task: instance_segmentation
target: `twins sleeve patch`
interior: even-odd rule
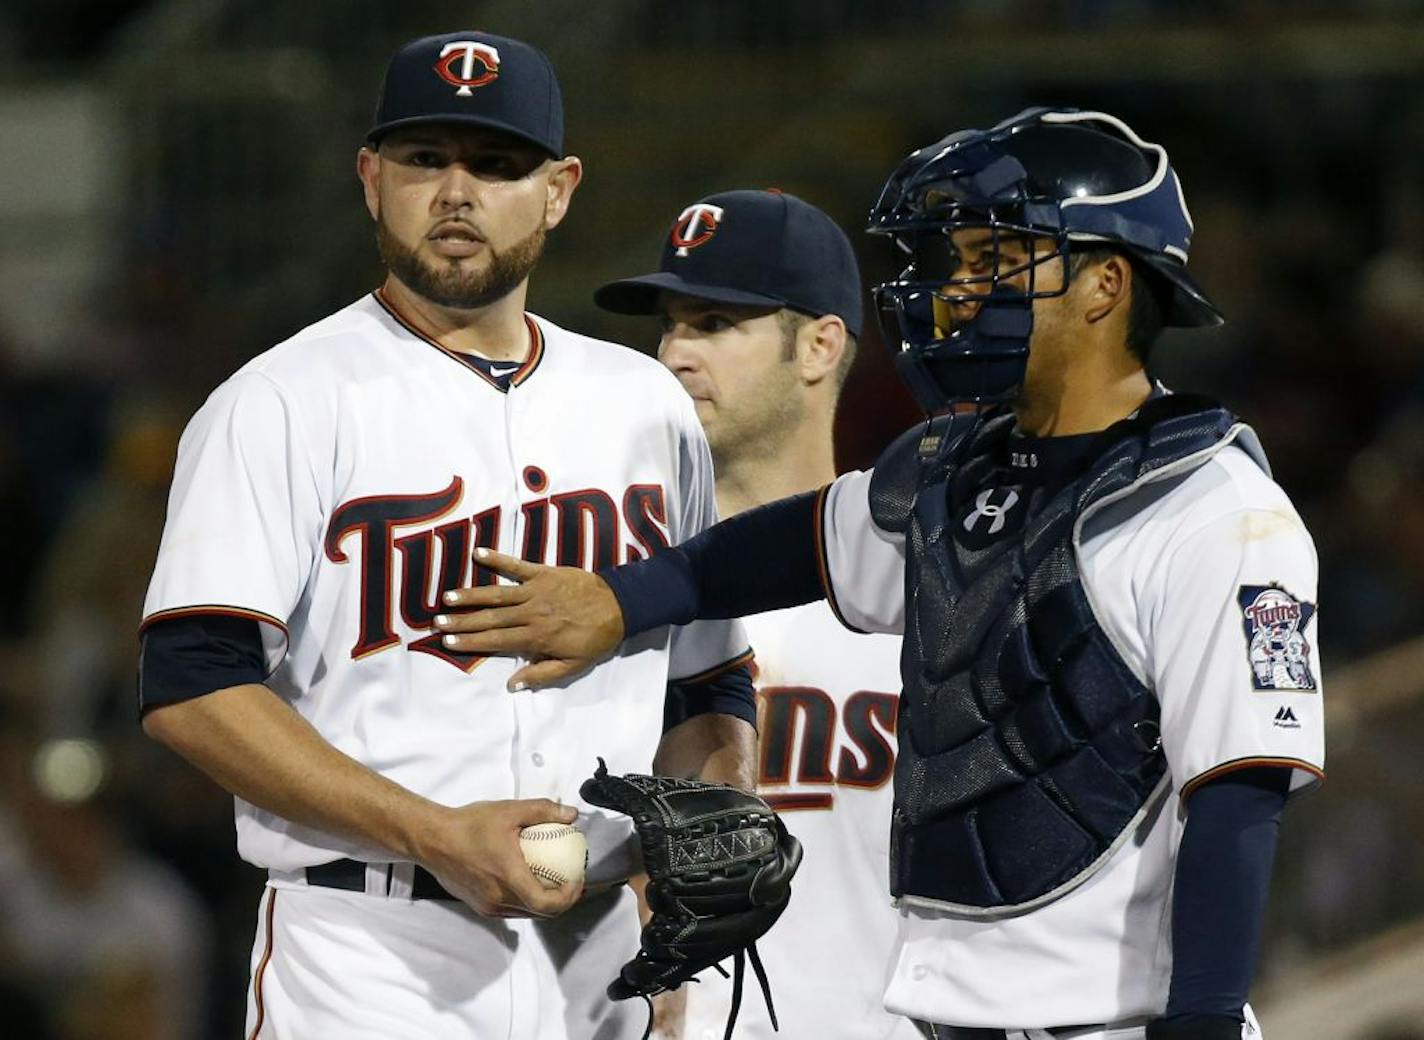
[[[1242,611],[1248,658],[1254,689],[1268,691],[1315,690],[1318,686],[1310,668],[1310,646],[1304,632],[1316,609],[1313,604],[1299,600],[1279,586],[1242,585],[1238,593],[1238,601]]]

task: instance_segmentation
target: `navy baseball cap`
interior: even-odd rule
[[[402,46],[390,59],[372,127],[365,140],[374,148],[390,130],[422,124],[451,123],[487,127],[513,134],[560,158],[563,153],[564,120],[561,94],[552,64],[544,53],[524,42],[483,32],[465,31],[421,38]]]
[[[596,290],[593,301],[603,309],[623,314],[651,314],[657,311],[659,292],[672,291],[696,298],[732,304],[789,308],[818,317],[831,313],[843,319],[849,332],[859,337],[863,320],[862,288],[855,256],[847,236],[824,212],[797,197],[774,190],[736,190],[709,196],[683,209],[664,244],[659,272],[615,281]]]

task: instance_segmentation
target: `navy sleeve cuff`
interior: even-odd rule
[[[704,714],[725,714],[741,718],[755,728],[757,723],[755,693],[749,666],[741,663],[703,682],[693,683],[669,682],[664,711],[663,732],[667,732],[688,719]]]
[[[778,500],[723,521],[684,543],[644,560],[596,572],[608,583],[622,611],[626,637],[668,624],[686,624],[695,619],[734,618],[823,599],[817,544],[816,492]]]
[[[212,614],[184,616],[155,622],[143,633],[139,663],[138,688],[140,716],[156,707],[193,699],[220,689],[264,681],[267,674],[259,622],[251,618]]]

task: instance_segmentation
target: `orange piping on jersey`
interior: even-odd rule
[[[383,287],[374,290],[371,295],[383,309],[404,329],[439,351],[482,379],[489,385],[500,392],[506,392],[506,387],[483,370],[464,361],[459,353],[444,346],[424,332],[411,321],[401,314],[394,303],[385,295]],[[527,313],[523,316],[530,335],[530,352],[510,381],[510,385],[518,385],[530,376],[542,358],[544,350],[544,338],[541,330]]]
[[[685,678],[670,678],[669,682],[681,685],[697,685],[709,683],[724,674],[744,664],[750,666],[754,658],[754,651],[749,647],[739,655],[707,670]]]
[[[139,630],[140,637],[150,627],[157,622],[186,617],[201,616],[216,616],[246,618],[269,624],[280,631],[284,639],[289,639],[289,633],[285,623],[270,615],[257,611],[243,608],[221,605],[197,605],[188,607],[176,608],[159,611],[142,620]]]
[[[1290,758],[1250,757],[1223,763],[1197,776],[1184,785],[1180,798],[1183,803],[1203,784],[1233,772],[1251,768],[1264,767],[1275,767],[1299,769],[1314,776],[1318,782],[1324,780],[1325,775],[1323,769],[1299,759]]]
[[[262,988],[263,977],[272,955],[274,942],[273,929],[276,889],[269,889],[269,899],[265,917],[266,939],[264,954],[254,975],[254,995],[256,1012],[254,1026],[247,1040],[257,1040],[265,1020],[265,1009]]]
[[[760,796],[772,809],[778,812],[806,810],[824,810],[833,808],[833,796],[829,794],[768,794],[764,792]]]
[[[865,631],[850,623],[844,616],[838,605],[831,582],[828,557],[824,535],[824,521],[825,503],[832,485],[828,484],[821,488],[817,495],[815,506],[815,545],[820,581],[827,601],[834,615],[842,626],[856,633],[865,634]]]
[[[529,314],[525,313],[524,317],[530,337],[530,349],[529,356],[520,368],[510,379],[510,386],[520,386],[533,372],[542,359],[544,352],[544,337],[542,330]]]

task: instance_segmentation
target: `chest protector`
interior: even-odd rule
[[[903,532],[906,539],[906,609],[890,867],[892,893],[902,902],[983,918],[1022,912],[1056,899],[1090,877],[1163,799],[1170,787],[1158,726],[1160,706],[1152,688],[1127,663],[1099,622],[1081,577],[1078,554],[1085,523],[1096,536],[1133,511],[1135,496],[1148,496],[1184,478],[1233,441],[1270,472],[1253,433],[1226,410],[1203,398],[1169,394],[1149,401],[1135,417],[1112,426],[1080,476],[1055,490],[1028,489],[1021,531],[978,547],[963,544],[951,526],[987,487],[995,487],[1014,416],[1000,413],[958,437],[948,419],[935,422],[926,435],[901,437],[877,463],[870,490],[871,513],[882,530]]]

